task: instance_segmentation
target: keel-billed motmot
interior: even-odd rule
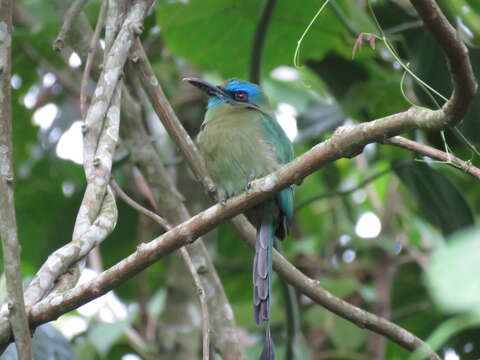
[[[269,102],[259,87],[249,82],[235,79],[229,80],[222,85],[216,86],[199,79],[187,78],[186,80],[209,95],[209,99],[204,121],[201,126],[198,141],[199,148],[204,157],[207,169],[218,188],[218,197],[223,201],[248,189],[249,183],[253,180],[267,175],[294,158],[291,142],[277,122]],[[293,189],[289,187],[277,193],[273,198],[262,203],[247,212],[247,216],[257,229],[255,256],[253,266],[254,317],[257,324],[268,323],[270,316],[272,270],[272,253],[275,237],[281,240],[287,235],[288,226],[293,214]],[[262,359],[274,359],[274,353],[269,330],[267,326],[267,343],[262,354]]]

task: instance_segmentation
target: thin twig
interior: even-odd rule
[[[119,197],[126,203],[134,209],[153,220],[161,226],[164,231],[169,231],[172,227],[165,219],[144,207],[127,195],[113,178],[110,179],[110,184],[115,194]]]
[[[98,44],[100,33],[105,21],[105,15],[107,7],[108,0],[103,0],[98,17],[97,22],[93,36],[90,43],[88,54],[85,64],[84,70],[82,76],[80,94],[80,106],[82,119],[84,119],[86,115],[87,107],[87,90],[92,66]]]
[[[180,250],[181,255],[190,271],[195,284],[200,301],[202,310],[203,326],[203,360],[209,360],[210,339],[209,316],[209,312],[204,290],[196,268],[194,265],[186,247],[181,247]],[[117,195],[129,205],[136,210],[146,216],[149,217],[161,226],[166,231],[172,230],[172,226],[164,219],[160,216],[147,209],[128,196],[113,178],[110,181],[112,188]]]
[[[414,141],[400,136],[396,136],[385,140],[382,143],[399,147],[409,150],[428,157],[445,162],[445,164],[461,169],[472,176],[480,180],[480,168],[475,167],[469,162],[463,160],[453,155],[429,146]]]
[[[328,198],[340,196],[345,196],[350,194],[364,187],[368,184],[389,173],[393,170],[390,166],[389,168],[378,172],[366,178],[361,182],[355,186],[345,190],[335,191],[327,193],[316,195],[303,201],[296,205],[295,210],[297,211],[306,206],[314,202]]]
[[[202,352],[203,356],[203,360],[210,360],[210,339],[209,316],[208,307],[205,295],[205,292],[203,288],[195,266],[193,263],[191,258],[186,247],[181,247],[180,250],[181,254],[191,273],[195,284],[200,301],[202,310],[203,330],[203,348]]]
[[[53,47],[55,51],[60,52],[64,47],[65,43],[65,39],[72,26],[72,25],[88,1],[89,0],[75,0],[70,7],[66,13],[64,22],[59,33],[54,41]]]
[[[18,239],[14,197],[14,175],[13,164],[11,87],[10,83],[11,77],[11,45],[13,29],[12,24],[12,0],[0,0],[0,237],[2,242],[3,258],[3,267],[6,280],[8,315],[16,345],[18,357],[22,360],[33,360],[31,336],[24,301],[22,284],[20,256],[21,251]]]
[[[216,186],[207,174],[203,159],[199,156],[198,151],[194,143],[186,131],[181,124],[163,91],[159,83],[140,41],[137,39],[132,51],[131,59],[135,66],[136,72],[149,99],[155,111],[161,120],[167,131],[179,148],[197,179],[209,193],[215,193]]]
[[[270,23],[273,11],[276,4],[278,0],[265,0],[264,6],[262,10],[261,15],[256,28],[250,59],[250,81],[254,83],[259,84],[261,79],[261,63],[265,40]]]
[[[422,20],[440,46],[446,57],[449,67],[454,89],[450,99],[443,107],[454,116],[450,119],[447,119],[447,125],[454,126],[465,116],[472,102],[478,87],[472,68],[466,45],[459,39],[459,35],[455,28],[451,25],[437,4],[434,0],[410,0],[411,4],[415,7]]]

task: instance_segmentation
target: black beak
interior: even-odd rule
[[[196,78],[184,78],[183,80],[188,82],[194,86],[198,88],[210,96],[211,96],[222,98],[226,98],[230,96],[224,91],[224,90],[217,86],[211,84],[203,80]]]

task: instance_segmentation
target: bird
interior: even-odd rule
[[[247,81],[233,78],[217,86],[197,78],[184,79],[208,95],[207,109],[197,137],[198,148],[203,156],[208,173],[217,186],[217,191],[220,203],[224,204],[229,198],[249,190],[251,182],[255,179],[266,176],[295,158],[291,142],[275,118],[275,114],[266,96],[259,86]],[[272,255],[275,239],[283,240],[287,235],[293,214],[294,202],[294,188],[290,186],[278,192],[271,198],[249,210],[245,214],[256,228],[256,243],[253,264],[253,296],[254,318],[257,325],[267,324],[265,345],[261,356],[261,360],[273,360],[275,356],[269,323],[272,294]]]

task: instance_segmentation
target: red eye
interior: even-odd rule
[[[242,91],[237,91],[239,92],[235,92],[234,95],[235,100],[241,101],[243,102],[248,101],[248,94],[246,92]]]

